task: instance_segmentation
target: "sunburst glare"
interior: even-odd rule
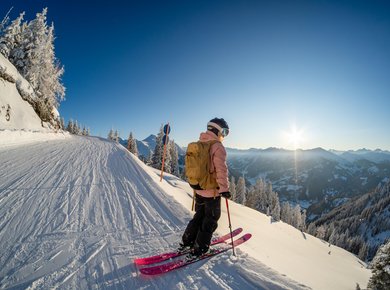
[[[298,129],[295,124],[291,126],[289,131],[283,133],[284,137],[285,146],[286,146],[295,150],[301,147],[305,141],[305,133],[303,129]]]

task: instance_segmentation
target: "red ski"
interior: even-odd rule
[[[160,265],[147,267],[140,269],[140,273],[147,275],[156,275],[166,273],[171,271],[191,264],[201,260],[209,258],[232,249],[231,243],[225,246],[215,247],[211,248],[211,250],[203,255],[191,259],[187,257],[177,260],[165,263]],[[243,243],[250,239],[252,235],[250,234],[245,234],[245,235],[233,241],[234,247],[238,246]]]
[[[134,263],[138,265],[148,265],[158,263],[165,261],[169,259],[175,258],[186,254],[189,253],[189,249],[188,249],[184,251],[175,251],[161,254],[149,257],[142,258],[138,258],[134,260]],[[231,238],[231,236],[229,232],[228,234],[215,238],[211,241],[211,245],[214,245],[222,243],[226,241]],[[238,235],[244,230],[241,228],[236,228],[232,233],[233,237]]]

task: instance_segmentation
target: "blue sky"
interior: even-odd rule
[[[231,133],[226,140],[226,146],[241,148],[265,148],[270,147],[297,148],[356,149],[365,147],[371,149],[390,149],[390,2],[386,1],[174,1],[68,1],[50,0],[18,1],[2,0],[0,17],[13,5],[11,17],[16,18],[19,12],[26,11],[26,18],[30,20],[44,7],[48,7],[48,22],[54,22],[56,35],[56,55],[65,67],[64,83],[67,89],[66,100],[60,105],[60,113],[68,120],[72,118],[90,127],[94,135],[106,136],[110,128],[118,129],[122,138],[126,138],[131,130],[138,140],[145,138],[152,133],[157,134],[161,124],[169,121],[172,126],[172,138],[182,146],[197,138],[205,128],[207,121],[214,117],[224,117],[230,125]]]

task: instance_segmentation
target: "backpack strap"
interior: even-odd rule
[[[210,152],[211,150],[211,146],[218,142],[221,143],[219,140],[212,140],[208,142],[212,143],[210,145]],[[217,194],[217,188],[214,188],[214,194],[213,198],[215,199]],[[212,164],[212,157],[210,153],[210,161]],[[215,172],[215,168],[214,166],[214,170],[213,174],[215,174],[216,170]]]
[[[191,210],[194,211],[195,202],[196,196],[196,192],[194,188],[193,193],[192,208]]]

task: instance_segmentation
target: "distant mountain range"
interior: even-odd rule
[[[139,154],[142,158],[146,159],[152,154],[153,154],[156,144],[156,135],[151,134],[146,138],[141,141],[137,140],[136,141]],[[178,150],[178,154],[180,155],[184,155],[186,153],[185,152],[182,147],[175,143]],[[119,138],[119,143],[123,145],[125,147],[127,147],[127,139],[124,139],[126,140]]]
[[[328,151],[321,148],[306,150],[288,150],[275,148],[239,150],[228,148],[228,162],[230,174],[236,177],[244,176],[248,184],[254,184],[258,178],[264,178],[272,183],[274,190],[278,192],[281,200],[299,204],[307,210],[309,220],[313,220],[325,213],[355,197],[371,191],[385,178],[390,177],[390,151],[362,149],[355,151]]]
[[[270,147],[266,149],[248,149],[244,150],[231,148],[227,148],[228,156],[228,165],[230,174],[235,177],[237,181],[240,176],[244,176],[248,187],[254,184],[259,177],[271,182],[275,191],[279,193],[280,200],[299,204],[307,210],[308,221],[313,221],[324,214],[354,198],[372,191],[385,178],[390,178],[390,151],[361,149],[355,151],[351,150],[347,151],[326,150],[322,148],[317,148],[306,150],[289,150]],[[137,142],[139,153],[144,159],[153,153],[156,143],[156,136],[152,134],[143,140]],[[180,156],[179,162],[182,168],[184,164],[185,149],[176,144]],[[128,145],[126,140],[120,139],[120,143],[124,146]]]

